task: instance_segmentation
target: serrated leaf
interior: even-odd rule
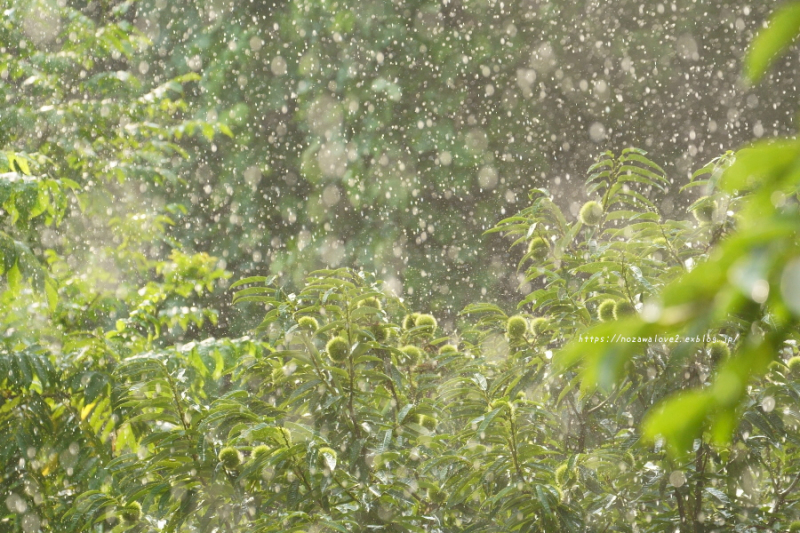
[[[274,277],[258,276],[251,277],[245,278],[234,283],[228,288],[232,289],[246,284],[253,283],[262,283],[266,285],[270,284],[270,280]]]

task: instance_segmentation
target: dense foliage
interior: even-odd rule
[[[79,177],[84,171],[104,198],[97,198],[99,219],[80,230],[104,237],[108,219],[129,213],[168,216],[174,223],[167,234],[190,254],[204,251],[241,276],[266,272],[291,276],[297,288],[310,270],[349,265],[375,272],[412,302],[427,302],[447,321],[468,302],[490,298],[509,306],[518,296],[516,275],[503,267],[511,260],[500,238],[475,238],[500,218],[519,210],[530,187],[547,187],[563,210],[573,214],[585,199],[572,182],[600,147],[642,146],[678,179],[711,157],[752,137],[791,133],[794,102],[769,96],[795,92],[794,63],[782,62],[764,86],[746,88],[739,80],[741,52],[768,13],[769,3],[676,1],[650,4],[633,0],[579,4],[570,0],[506,2],[370,1],[348,10],[345,2],[253,2],[241,0],[114,0],[105,2],[32,0],[4,0],[0,70],[5,109],[0,114],[0,147],[21,152],[40,152],[40,144],[55,146],[86,168],[66,173],[67,162],[56,158],[50,175]],[[245,331],[251,317],[230,311],[222,293],[213,298],[225,330]],[[217,121],[227,125],[235,135],[212,136]],[[673,203],[685,207],[691,196],[672,194]],[[108,189],[101,176],[127,182]],[[159,250],[158,259],[169,257],[168,247]],[[182,204],[186,213],[164,209]]]
[[[342,1],[264,2],[201,2],[148,0],[142,3],[135,23],[154,41],[145,59],[152,74],[168,79],[195,67],[202,78],[186,96],[201,118],[216,117],[230,125],[236,137],[216,142],[216,153],[200,142],[180,174],[187,182],[167,195],[180,203],[193,196],[187,217],[192,226],[176,232],[185,244],[225,259],[227,266],[242,275],[265,273],[291,275],[297,288],[309,270],[350,265],[377,273],[409,301],[432,306],[446,320],[469,302],[488,298],[511,305],[518,297],[518,279],[504,266],[511,261],[500,238],[475,238],[501,218],[519,210],[530,187],[547,187],[564,211],[574,213],[584,199],[574,180],[603,145],[643,147],[678,180],[724,149],[736,147],[753,136],[791,133],[794,102],[769,96],[796,92],[795,63],[780,64],[765,86],[745,88],[739,78],[741,53],[770,10],[768,3],[676,1],[662,4],[625,0],[611,2],[537,1],[366,1],[354,9]],[[690,197],[671,195],[673,203],[686,207]]]
[[[523,295],[513,312],[492,303],[469,303],[450,328],[440,324],[443,313],[397,294],[383,272],[346,268],[314,271],[298,284],[298,274],[245,277],[221,292],[230,276],[216,258],[184,245],[198,214],[174,199],[199,194],[178,171],[194,164],[192,150],[223,148],[241,135],[208,114],[200,121],[190,103],[209,91],[208,79],[173,73],[152,86],[126,70],[149,45],[128,19],[134,4],[111,3],[64,8],[54,20],[40,3],[20,3],[0,23],[0,92],[14,113],[3,113],[0,160],[0,256],[4,289],[0,297],[0,459],[1,529],[11,531],[428,531],[432,532],[569,531],[689,532],[799,530],[800,414],[798,179],[800,145],[795,138],[764,141],[714,159],[683,184],[697,199],[684,209],[669,188],[680,183],[639,148],[602,153],[591,166],[576,210],[546,187],[531,188],[525,206],[508,219],[495,212],[486,237],[504,237],[517,264],[502,265],[503,275],[520,282]],[[797,3],[784,7],[754,43],[747,72],[755,82],[800,30]],[[233,337],[219,318],[219,293],[231,298],[244,317],[259,317],[249,336]],[[337,12],[331,32],[378,31]],[[224,192],[235,199],[258,189],[257,167],[248,188]],[[368,89],[396,95],[391,79]],[[272,58],[270,69],[278,79],[288,67]],[[217,209],[230,204],[209,184]],[[136,66],[141,75],[151,68],[145,59]],[[252,53],[268,44],[248,40]],[[328,143],[344,140],[319,130]],[[228,90],[220,84],[208,98]]]
[[[585,375],[554,371],[553,352],[571,338],[589,353],[596,348],[585,327],[596,323],[632,325],[640,300],[685,277],[686,266],[701,260],[738,222],[735,198],[721,211],[722,194],[713,193],[692,206],[697,221],[664,218],[640,190],[659,189],[666,180],[662,170],[636,149],[603,155],[592,168],[588,183],[602,199],[586,205],[578,219],[569,222],[545,191],[532,191],[532,205],[496,227],[526,249],[521,261],[528,282],[541,286],[520,303],[521,314],[510,317],[494,304],[470,304],[458,334],[442,333],[434,317],[409,310],[371,275],[346,269],[314,272],[300,293],[287,293],[274,278],[247,278],[235,284],[235,303],[269,307],[256,338],[216,339],[162,347],[152,345],[159,324],[124,319],[111,331],[75,335],[59,349],[9,344],[3,363],[4,491],[12,529],[67,531],[103,530],[394,531],[665,531],[721,531],[756,524],[786,528],[796,516],[791,495],[798,478],[797,404],[800,387],[795,344],[789,344],[764,378],[752,383],[736,415],[743,419],[731,440],[699,438],[688,455],[668,455],[662,439],[646,446],[639,429],[653,406],[673,392],[705,385],[745,339],[753,319],[733,315],[699,342],[652,341],[627,364],[623,379],[606,397],[580,388]],[[699,177],[719,175],[734,157],[730,155],[708,164]]]

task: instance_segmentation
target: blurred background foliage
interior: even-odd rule
[[[518,275],[505,267],[512,260],[498,238],[477,238],[498,219],[517,209],[531,187],[548,187],[561,207],[575,215],[584,198],[576,178],[598,151],[638,144],[663,165],[674,184],[710,158],[755,136],[792,132],[793,102],[767,96],[795,91],[795,62],[783,61],[762,86],[748,87],[740,78],[742,51],[766,17],[767,4],[681,1],[651,4],[629,1],[577,4],[570,2],[367,2],[354,6],[333,2],[71,2],[63,9],[53,2],[28,0],[7,4],[5,52],[10,58],[3,81],[6,92],[14,91],[3,114],[3,144],[27,151],[59,146],[57,169],[70,159],[81,160],[71,176],[92,172],[121,183],[106,182],[117,205],[103,208],[123,212],[137,205],[162,216],[168,206],[183,205],[168,234],[187,249],[220,258],[222,267],[241,273],[280,273],[295,285],[313,268],[354,265],[376,272],[410,302],[425,302],[450,317],[475,298],[512,302],[520,289]],[[152,146],[131,152],[160,160],[124,162],[124,151],[105,131],[112,126]],[[148,122],[135,130],[121,121],[144,121],[137,99],[152,94]],[[673,186],[664,208],[688,204],[693,199]],[[225,124],[234,136],[216,135],[199,124]],[[223,325],[234,319],[221,298],[216,300]],[[110,145],[122,155],[110,159],[101,151]],[[110,219],[99,210],[99,229]]]

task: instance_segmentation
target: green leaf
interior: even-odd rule
[[[272,280],[274,280],[274,276],[267,277],[265,276],[254,276],[252,277],[244,278],[232,284],[229,288],[233,289],[239,286],[251,283],[262,283],[265,285],[270,285]]]
[[[756,36],[751,45],[745,60],[745,67],[746,77],[753,83],[758,82],[763,76],[781,52],[789,46],[797,37],[800,32],[800,2],[791,2],[775,11],[769,21],[769,25]]]
[[[13,292],[17,292],[20,288],[22,283],[22,276],[17,262],[7,272],[7,278],[9,287]]]
[[[45,290],[49,308],[52,313],[56,310],[58,302],[58,292],[55,283],[52,279],[48,278],[45,281]]]
[[[578,266],[571,271],[574,273],[587,273],[592,274],[603,271],[607,272],[617,270],[620,268],[620,264],[616,262],[606,261],[598,261]]]
[[[666,179],[664,177],[665,172],[664,169],[643,155],[629,149],[625,149],[623,152],[623,156],[621,159],[625,160],[636,161],[657,170],[660,174],[657,178],[666,182]]]
[[[552,514],[552,510],[550,506],[549,502],[542,489],[541,485],[536,485],[536,491],[539,501],[548,514]]]
[[[245,297],[237,298],[235,303],[242,303],[251,302],[269,304],[273,304],[277,302],[275,299],[267,296],[243,296]]]
[[[483,417],[483,421],[478,428],[477,432],[479,435],[485,432],[488,427],[496,416],[502,412],[505,408],[505,406],[501,406],[493,410],[489,413]],[[476,420],[472,422],[477,422]]]
[[[666,440],[668,451],[674,456],[680,456],[689,451],[694,440],[699,434],[709,415],[716,404],[707,391],[693,391],[683,392],[665,401],[649,413],[645,419],[643,427],[643,435],[652,442],[660,435]]]
[[[31,173],[27,160],[22,156],[20,154],[16,154],[12,152],[6,152],[9,168],[12,171],[16,171],[14,164],[24,174],[29,176]]]
[[[766,180],[774,180],[792,165],[796,165],[800,156],[800,141],[793,139],[769,139],[752,145],[737,152],[735,161],[723,174],[721,185],[727,191],[754,189]]]
[[[275,288],[264,286],[257,286],[241,290],[235,293],[234,298],[234,303],[239,298],[246,296],[260,294],[271,294],[275,292]]]
[[[497,305],[486,303],[479,303],[475,304],[469,304],[458,314],[463,315],[486,313],[494,313],[504,317],[507,315]]]
[[[233,132],[231,130],[227,125],[223,124],[219,124],[218,127],[221,133],[222,133],[230,138],[233,138],[234,136]]]

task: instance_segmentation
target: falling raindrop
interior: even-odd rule
[[[776,404],[775,398],[771,396],[767,396],[762,400],[761,405],[762,409],[767,413],[771,412],[775,408]]]
[[[679,488],[684,485],[686,481],[685,474],[681,470],[677,470],[672,472],[669,476],[669,481],[672,486],[676,488]]]

